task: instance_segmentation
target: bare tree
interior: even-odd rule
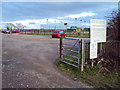
[[[20,23],[16,23],[16,28],[21,31],[22,29],[23,31],[26,26],[24,26],[24,25]]]
[[[5,28],[12,31],[14,29],[15,29],[16,26],[12,23],[7,23],[5,26]]]

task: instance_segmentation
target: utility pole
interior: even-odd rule
[[[55,31],[56,29],[56,19],[55,21]]]
[[[40,28],[41,28],[39,24],[39,34],[40,32]]]
[[[61,22],[61,30],[62,28],[62,20]]]
[[[48,27],[48,18],[47,20],[47,29]]]
[[[77,18],[75,18],[75,24],[77,28]]]

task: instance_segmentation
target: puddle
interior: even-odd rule
[[[2,60],[3,64],[5,62],[12,62],[17,60],[15,59],[8,59],[6,60]]]
[[[3,55],[7,55],[9,53],[5,51],[4,50]]]
[[[7,65],[2,64],[2,68],[5,68]]]
[[[8,60],[3,60],[2,63],[2,68],[8,67],[10,64],[15,64],[13,63],[17,60],[15,59],[6,59]]]
[[[6,62],[10,62],[12,60],[4,60],[3,63],[5,61]]]

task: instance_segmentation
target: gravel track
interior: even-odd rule
[[[89,88],[91,87],[87,85],[82,83],[79,81],[75,81],[65,75],[55,68],[54,64],[53,64],[55,60],[59,55],[59,39],[57,38],[52,39],[51,37],[47,36],[36,36],[28,35],[10,34],[2,34],[2,87],[5,88]]]

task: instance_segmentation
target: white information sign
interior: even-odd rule
[[[106,20],[100,19],[91,19],[90,22],[90,41],[91,43],[102,42],[106,42]]]
[[[91,19],[90,22],[90,59],[97,58],[97,43],[102,42],[106,42],[106,20],[100,19]]]
[[[90,59],[97,58],[97,43],[90,43]]]

